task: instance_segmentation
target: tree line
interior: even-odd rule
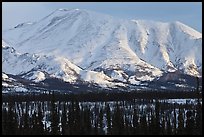
[[[147,135],[145,134],[154,135],[202,135],[202,104],[198,101],[195,105],[188,102],[184,104],[177,104],[159,100],[153,100],[137,99],[129,101],[115,101],[109,102],[105,101],[101,102],[81,102],[77,100],[67,101],[58,101],[53,97],[51,101],[36,101],[18,102],[12,101],[6,102],[2,102],[2,134],[7,135]]]

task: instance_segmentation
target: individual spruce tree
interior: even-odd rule
[[[125,117],[125,122],[124,126],[125,124],[124,129],[124,133],[125,135],[129,135],[132,134],[131,122],[129,120],[129,116],[126,112]]]
[[[14,107],[14,102],[13,102],[9,103],[8,107],[9,105],[8,112],[8,124],[6,125],[8,125],[6,130],[8,131],[8,133],[7,131],[8,135],[15,135],[17,130],[18,126],[17,120],[13,111]]]
[[[66,135],[66,130],[68,130],[67,121],[67,116],[66,109],[66,105],[64,102],[63,106],[62,117],[62,121],[61,119],[62,123],[62,135]]]
[[[171,119],[170,115],[168,114],[166,117],[167,124],[167,128],[166,131],[167,135],[171,135],[172,133],[172,128],[170,119]]]
[[[26,109],[26,113],[22,115],[23,122],[23,126],[22,133],[23,135],[27,135],[30,134],[29,130],[30,132],[29,127],[29,116],[27,111]]]
[[[151,118],[149,126],[149,130],[150,134],[154,135],[157,134],[156,127],[156,119],[154,114],[152,111],[151,116]]]
[[[43,118],[42,109],[39,103],[38,107],[38,111],[37,124],[37,128],[40,135],[43,135],[44,133],[44,126],[42,120],[43,122]]]
[[[158,135],[160,134],[160,103],[157,99],[156,101],[155,106],[155,115],[156,113],[155,118],[155,134]]]
[[[121,109],[120,108],[118,103],[117,101],[116,107],[114,111],[113,118],[113,123],[112,128],[113,126],[112,130],[113,132],[111,133],[118,135],[122,135],[123,134],[124,126],[124,121]]]
[[[85,121],[86,125],[87,129],[86,127],[87,130],[86,135],[88,135],[92,134],[92,124],[91,120],[92,122],[91,112],[89,108],[87,108],[86,111]]]
[[[146,116],[144,113],[140,118],[140,134],[143,135],[147,134],[148,133],[147,129],[148,129],[147,125]]]
[[[5,107],[2,111],[2,135],[7,135],[8,133],[8,128],[9,130],[8,124],[7,120],[8,122],[8,113]]]
[[[73,124],[74,126],[74,101],[72,100],[69,105],[68,118],[69,134],[72,135],[74,134]]]
[[[139,130],[138,126],[139,128],[139,117],[136,109],[134,109],[133,116],[133,127],[134,131],[133,129],[133,134],[138,134]]]
[[[149,109],[148,112],[147,116],[148,122],[148,133],[151,135],[152,132],[150,131],[152,130],[151,127],[151,119],[152,113],[152,109]]]
[[[112,130],[111,123],[111,115],[109,103],[108,105],[107,103],[105,109],[106,107],[106,116],[107,130],[107,135],[110,135],[111,133],[111,128]]]
[[[99,118],[99,108],[98,108],[96,103],[95,102],[94,109],[94,134],[96,135],[100,134],[98,132]]]
[[[33,120],[32,123],[33,127],[32,132],[33,135],[38,135],[39,133],[37,125],[37,120],[38,122],[37,118],[38,120],[37,116],[37,112],[34,112],[32,116]]]
[[[178,126],[177,133],[178,135],[182,135],[184,131],[184,122],[183,109],[182,111],[179,107],[178,121]]]
[[[81,127],[80,131],[80,135],[85,135],[86,131],[85,123],[85,119],[84,114],[85,116],[84,107],[81,103],[80,116],[80,120],[81,126],[79,127]]]
[[[115,107],[114,109],[112,123],[112,133],[113,135],[118,134],[118,125],[119,127],[118,122],[119,119],[118,116],[119,118],[117,110]]]
[[[194,124],[194,120],[192,114],[192,110],[191,112],[190,110],[186,112],[186,130],[185,134],[190,135],[194,134],[193,133]]]
[[[202,135],[202,105],[199,101],[196,106],[196,125],[195,128],[196,126],[195,132],[196,130],[196,134],[201,135]]]
[[[99,134],[101,135],[105,134],[104,130],[103,129],[104,126],[103,121],[103,114],[104,116],[103,112],[104,114],[103,109],[102,107],[99,112]]]
[[[58,135],[59,133],[58,125],[59,121],[58,117],[59,119],[57,112],[57,108],[55,104],[55,96],[53,91],[52,95],[51,108],[51,131],[52,135]]]
[[[176,125],[177,121],[176,117],[177,119],[176,114],[175,106],[176,107],[174,102],[173,111],[173,133],[174,135],[178,133],[176,133],[177,130]]]
[[[80,133],[80,131],[79,131],[81,127],[80,126],[80,113],[79,102],[78,101],[74,101],[73,108],[72,113],[73,111],[73,124],[72,128],[73,126],[74,135],[79,135]]]
[[[161,134],[164,135],[166,134],[166,129],[165,122],[166,124],[165,117],[165,113],[163,111],[162,115],[162,119],[161,130]]]
[[[197,98],[196,113],[196,124],[195,133],[200,135],[201,133],[202,135],[202,105],[200,101],[200,95],[199,91],[200,93],[199,88],[199,79],[200,78],[196,77],[197,83],[197,87],[196,91],[197,93]]]
[[[28,111],[29,111],[29,102],[26,102],[25,105],[25,113],[22,114],[21,130],[23,133],[21,134],[26,135],[30,135],[32,133],[31,130],[31,126],[30,119]]]

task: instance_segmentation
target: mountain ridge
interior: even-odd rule
[[[58,63],[62,61],[60,64],[67,64],[61,60],[71,61],[68,66],[72,64],[76,66],[77,69],[87,73],[86,77],[83,73],[77,73],[82,77],[88,81],[96,75],[100,76],[109,77],[111,81],[117,80],[131,84],[135,84],[139,85],[142,81],[151,81],[156,79],[164,73],[180,71],[184,74],[201,77],[202,73],[202,34],[182,23],[177,21],[169,23],[165,23],[153,21],[119,19],[112,16],[86,10],[74,9],[59,9],[38,21],[33,23],[29,22],[15,26],[14,28],[3,32],[3,39],[21,53],[25,53],[52,56]],[[3,67],[3,71],[7,70]],[[66,72],[66,68],[62,71]]]

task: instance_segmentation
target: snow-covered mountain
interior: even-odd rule
[[[3,41],[2,42],[2,52],[3,56],[2,61],[3,66],[2,67],[4,73],[7,73],[3,75],[2,74],[2,78],[8,74],[16,75],[20,75],[21,77],[35,82],[39,82],[51,77],[61,79],[66,82],[73,83],[79,80],[95,83],[99,84],[104,87],[119,85],[123,86],[123,84],[121,83],[112,83],[113,79],[112,79],[101,72],[96,72],[87,70],[83,70],[65,58],[52,56],[40,55],[26,53],[22,54],[17,52],[14,48],[10,47]]]
[[[139,85],[141,81],[151,81],[157,79],[165,73],[179,71],[184,74],[201,77],[202,73],[202,34],[179,22],[166,23],[140,20],[130,20],[120,19],[110,16],[86,10],[72,9],[59,9],[38,21],[33,23],[29,22],[20,24],[11,29],[3,31],[3,38],[6,42],[2,41],[3,55],[3,73],[19,75],[26,74],[24,77],[31,80],[39,81],[44,80],[47,76],[51,76],[62,79],[68,82],[74,82],[79,79],[104,85],[111,86],[124,83],[134,84]],[[13,47],[6,47],[7,43]],[[19,53],[12,48],[15,48]]]

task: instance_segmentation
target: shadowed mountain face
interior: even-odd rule
[[[140,86],[142,83],[154,81],[159,82],[174,81],[174,84],[179,81],[185,82],[196,76],[201,77],[202,73],[202,34],[179,22],[166,23],[140,20],[127,20],[115,18],[111,16],[85,10],[73,9],[59,9],[50,14],[37,22],[33,23],[23,23],[18,25],[11,29],[3,31],[3,38],[2,42],[3,54],[3,72],[6,74],[18,75],[25,79],[35,82],[41,82],[47,79],[52,78],[60,79],[65,82],[74,83],[78,81],[82,81],[86,83],[94,83],[104,88],[123,87],[130,85],[135,85]]]

